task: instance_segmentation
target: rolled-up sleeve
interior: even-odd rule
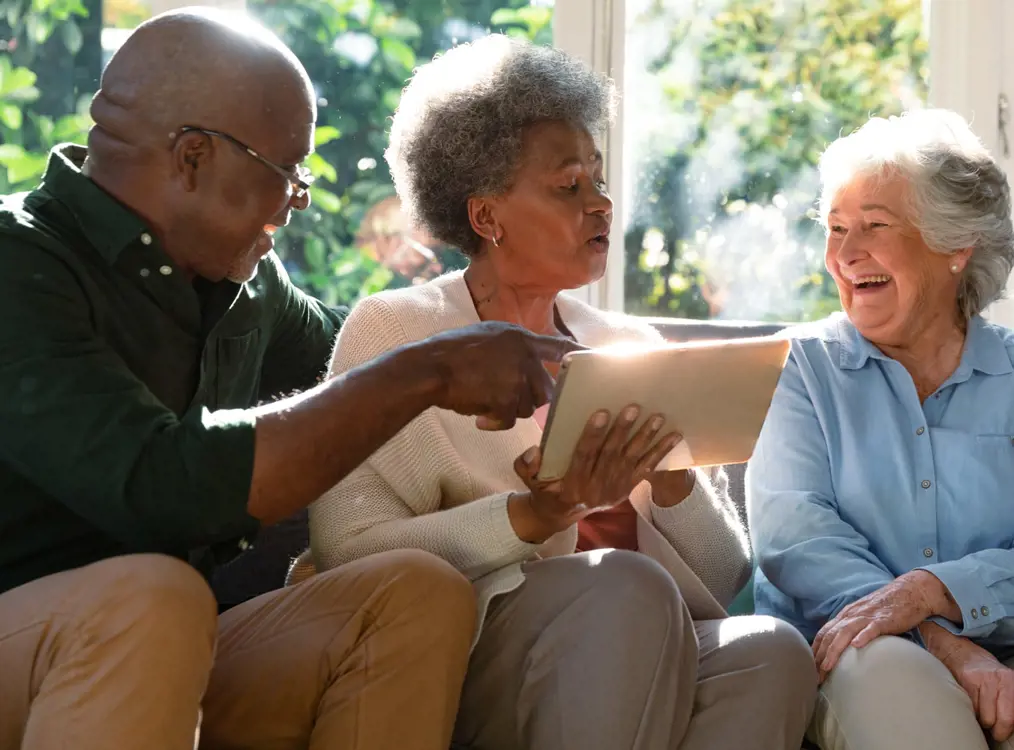
[[[32,263],[13,264],[0,279],[0,315],[7,322],[0,331],[0,388],[6,396],[0,401],[0,459],[25,479],[129,549],[173,552],[254,534],[260,524],[246,512],[254,457],[255,418],[246,411],[211,412],[195,408],[180,419],[155,397],[93,328],[91,307],[75,275],[60,260],[31,247]],[[18,252],[19,245],[8,242],[4,252]]]
[[[895,578],[887,567],[872,551],[868,540],[840,516],[835,499],[825,433],[809,395],[794,351],[784,369],[747,473],[747,512],[755,558],[767,581],[796,604],[801,614],[811,623],[824,623],[846,606],[881,587]]]
[[[936,576],[942,582],[956,602],[962,614],[963,623],[956,624],[942,618],[932,619],[955,634],[970,638],[985,638],[993,636],[1000,623],[1014,614],[1014,550],[991,549],[973,553],[959,559],[920,567]]]

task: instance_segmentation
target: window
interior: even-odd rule
[[[247,0],[245,8],[288,43],[307,69],[318,94],[317,150],[308,163],[316,178],[311,209],[294,214],[290,225],[276,235],[276,248],[297,284],[330,304],[353,303],[360,297],[387,287],[416,283],[464,262],[458,253],[405,225],[383,156],[389,119],[396,108],[403,85],[417,64],[458,42],[483,36],[493,29],[547,43],[552,41],[552,2],[524,0]],[[66,140],[83,143],[90,121],[86,113],[104,65],[136,24],[165,9],[194,4],[186,0],[15,0],[0,28],[3,54],[0,63],[0,193],[34,187],[45,167],[48,149]],[[242,0],[204,0],[204,4],[230,8],[243,7]]]
[[[822,234],[807,215],[816,196],[815,159],[828,140],[861,124],[870,113],[888,114],[926,102],[959,110],[997,153],[1001,143],[996,125],[998,95],[1014,76],[1006,35],[1014,34],[1014,4],[1002,0],[248,0],[202,0],[204,4],[246,8],[276,31],[301,56],[317,86],[321,104],[313,208],[293,221],[276,244],[297,283],[331,303],[347,302],[384,287],[414,283],[462,263],[458,255],[405,226],[382,157],[388,118],[412,66],[455,42],[495,29],[557,44],[622,83],[620,119],[606,141],[607,170],[617,208],[613,250],[605,280],[577,293],[599,306],[655,316],[796,320],[820,316],[837,306],[832,287],[822,268]],[[195,0],[4,0],[0,17],[0,193],[35,185],[52,144],[82,140],[88,128],[87,106],[105,62],[133,27],[154,13]],[[1014,324],[1014,303],[1006,303],[996,319]]]
[[[838,308],[837,290],[823,267],[824,232],[814,221],[818,182],[815,164],[825,145],[842,133],[853,131],[873,114],[886,116],[925,104],[928,90],[928,46],[920,0],[629,0],[625,7],[623,160],[624,294],[626,311],[655,316],[793,321],[819,318]]]

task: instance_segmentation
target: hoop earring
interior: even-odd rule
[[[494,246],[495,247],[499,247],[500,243],[499,239],[495,233],[492,238],[492,242]]]

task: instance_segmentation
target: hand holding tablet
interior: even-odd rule
[[[515,503],[523,501],[525,508],[507,506],[512,524],[520,539],[533,543],[540,543],[553,534],[562,531],[593,512],[606,509],[623,502],[640,482],[648,478],[681,437],[667,428],[661,415],[643,414],[637,406],[627,406],[613,421],[607,412],[596,411],[590,417],[579,436],[566,475],[559,479],[545,480],[540,478],[541,452],[534,447],[518,458],[514,469],[530,492],[514,497]]]
[[[630,427],[637,430],[652,413],[665,416],[664,433],[675,430],[683,437],[657,468],[669,470],[745,462],[750,458],[790,348],[788,339],[765,337],[761,338],[645,347],[612,347],[569,354],[562,361],[551,408],[543,436],[538,480],[555,481],[565,476],[591,415],[604,410],[615,416],[630,403],[640,405],[640,421]]]

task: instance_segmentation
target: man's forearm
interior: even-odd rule
[[[391,352],[302,394],[257,409],[255,457],[247,512],[265,524],[274,523],[307,506],[351,472],[424,410],[433,405],[441,384],[436,372],[430,373],[426,366],[427,354],[414,345]]]

